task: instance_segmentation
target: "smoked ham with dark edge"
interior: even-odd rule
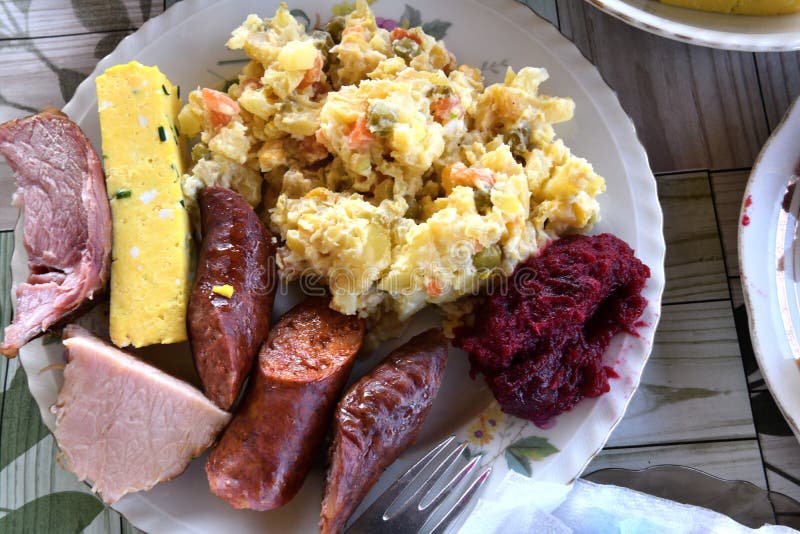
[[[11,121],[0,126],[0,150],[13,170],[18,189],[13,200],[14,205],[24,209],[23,243],[28,254],[29,275],[27,281],[16,288],[16,311],[12,324],[7,327],[0,351],[8,357],[15,357],[19,348],[54,325],[70,318],[105,287],[109,274],[111,242],[111,218],[101,163],[89,141],[78,126],[57,110],[48,109],[39,114]]]

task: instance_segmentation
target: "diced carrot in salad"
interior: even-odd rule
[[[375,141],[376,138],[368,129],[366,116],[361,115],[356,121],[352,129],[347,137],[349,148],[357,150],[366,146]]]
[[[414,41],[419,45],[422,46],[422,42],[421,38],[417,34],[406,29],[399,27],[395,27],[391,32],[390,37],[392,41],[399,40],[404,38],[408,38]]]
[[[443,291],[441,284],[438,280],[434,278],[429,280],[426,287],[426,291],[430,297],[436,298],[442,295]]]
[[[472,168],[466,167],[463,163],[459,162],[449,166],[448,171],[449,182],[454,186],[460,185],[471,187],[479,187],[484,188],[494,186],[496,179],[494,174],[491,170],[483,168]]]
[[[311,69],[307,70],[303,78],[297,88],[299,90],[312,85],[319,81],[321,78],[323,63],[321,55],[318,55],[315,59],[314,63]]]
[[[456,96],[451,96],[438,99],[431,104],[433,119],[440,124],[445,124],[451,120],[463,117],[464,111],[459,98]]]
[[[342,32],[342,37],[344,37],[352,33],[356,33],[365,34],[365,32],[364,28],[360,25],[355,25],[345,28]]]
[[[209,117],[211,125],[213,129],[219,129],[226,126],[240,110],[238,103],[233,100],[224,93],[211,89],[203,88],[201,91],[201,96]]]

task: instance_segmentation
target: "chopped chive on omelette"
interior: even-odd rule
[[[116,192],[115,197],[117,199],[122,199],[130,197],[132,195],[132,191],[129,189],[121,189]]]
[[[234,292],[234,288],[230,285],[227,284],[223,285],[216,285],[212,287],[212,291],[216,294],[227,298],[231,298]]]
[[[165,130],[163,126],[159,126],[158,129],[158,133],[160,141],[165,142],[167,138],[166,135]]]

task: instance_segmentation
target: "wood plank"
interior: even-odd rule
[[[77,86],[95,66],[98,60],[94,56],[94,51],[103,38],[112,34],[85,34],[73,36],[44,39],[34,41],[24,40],[0,41],[0,52],[3,58],[4,72],[13,73],[13,84],[8,73],[0,79],[0,122],[23,116],[37,111],[46,106],[61,108],[72,95]],[[118,36],[124,36],[126,32],[119,32]]]
[[[666,259],[666,287],[664,295],[664,303],[686,302],[715,299],[725,299],[729,297],[722,252],[719,239],[707,173],[690,173],[657,177],[658,193],[664,215],[664,230],[668,253]]]
[[[765,388],[762,376],[757,364],[750,339],[748,314],[745,306],[741,278],[732,276],[729,281],[734,320],[736,327],[740,350],[750,393],[757,433],[759,431],[759,414],[760,410],[753,401],[754,388],[760,387]]]
[[[4,231],[13,230],[19,215],[19,211],[15,207],[11,205],[11,199],[16,189],[13,178],[13,174],[5,159],[0,156],[0,231]],[[3,268],[8,269],[8,263],[0,263]]]
[[[556,0],[518,0],[530,8],[541,17],[547,20],[557,27],[558,25],[558,14]]]
[[[699,169],[722,169],[750,167],[768,133],[761,100],[753,54],[724,51],[692,46],[664,39],[632,27],[592,7],[586,2],[558,0],[558,10],[561,29],[598,68],[603,77],[617,93],[624,108],[631,116],[648,153],[652,167],[657,172]]]
[[[734,308],[744,307],[744,298],[741,280],[739,277],[729,278],[729,283],[731,294],[731,296]]]
[[[743,171],[717,172],[711,174],[711,180],[714,196],[714,203],[720,231],[728,276],[739,276],[738,251],[738,230],[740,213],[743,195],[750,172],[745,170]]]
[[[766,484],[757,439],[725,442],[711,442],[691,444],[615,449],[605,449],[591,462],[585,471],[587,473],[606,468],[643,469],[652,466],[666,464],[688,466],[727,480],[743,480],[748,481],[762,488],[766,488]]]
[[[13,73],[14,83],[10,83],[10,75],[0,76],[0,122],[27,115],[46,106],[63,107],[67,98],[71,97],[77,84],[93,69],[97,61],[93,54],[98,46],[104,46],[104,40],[112,33],[82,35],[38,40],[34,43],[24,40],[0,41],[0,52],[3,58],[4,72]],[[0,230],[13,229],[18,216],[18,210],[10,205],[11,196],[15,189],[11,171],[4,159],[0,157]],[[118,37],[124,37],[126,32],[118,32]]]
[[[779,492],[800,501],[800,445],[794,435],[782,436],[762,434],[759,437],[765,464],[770,490]]]
[[[778,124],[789,106],[800,93],[800,52],[787,52],[785,53],[765,53],[755,54],[766,114],[769,122],[770,129],[774,129]]]
[[[729,300],[664,307],[655,340],[653,353],[645,369],[641,383],[623,419],[608,441],[609,446],[627,446],[751,437],[756,438],[734,320]]]
[[[158,1],[122,0],[115,2],[107,2],[103,0],[84,0],[68,2],[61,0],[39,0],[35,2],[0,2],[0,39],[21,38],[35,38],[92,32],[105,32],[117,30],[130,30],[139,27],[145,21],[163,12],[163,2]]]

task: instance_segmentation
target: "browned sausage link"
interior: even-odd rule
[[[264,226],[248,203],[234,191],[220,187],[206,187],[199,195],[203,232],[203,239],[198,261],[196,281],[189,301],[187,323],[196,367],[206,395],[222,409],[229,410],[239,395],[244,381],[251,369],[259,347],[267,336],[277,283],[275,261],[275,245],[272,235]],[[214,293],[214,287],[226,285],[233,287],[233,294],[229,297]]]
[[[420,334],[393,352],[376,368],[353,385],[339,403],[335,415],[327,478],[319,528],[323,534],[339,533],[354,510],[386,468],[393,462],[414,442],[431,407],[442,380],[447,358],[447,342],[439,329],[433,329]]]
[[[268,510],[276,508],[288,502],[300,488],[321,445],[331,420],[336,401],[345,383],[366,330],[363,321],[353,316],[345,316],[328,308],[328,299],[310,298],[285,314],[271,331],[259,354],[259,363],[243,402],[216,449],[209,456],[206,469],[211,491],[237,508]]]

